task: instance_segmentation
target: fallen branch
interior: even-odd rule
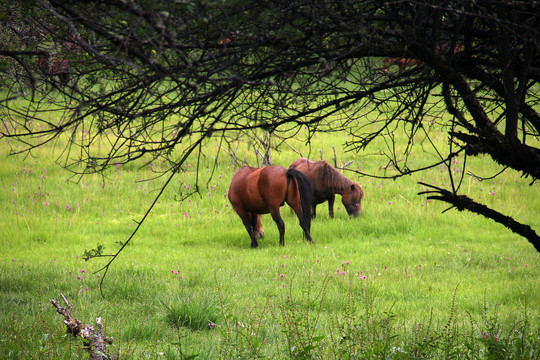
[[[66,325],[66,331],[74,336],[79,336],[84,340],[85,346],[89,352],[92,360],[104,360],[111,359],[107,352],[106,344],[112,344],[113,338],[111,337],[105,337],[102,332],[102,321],[101,317],[96,318],[97,330],[92,325],[82,325],[81,321],[72,316],[72,310],[73,306],[62,293],[61,296],[66,304],[67,308],[62,307],[59,302],[53,299],[50,300],[51,304],[55,307],[58,313],[64,316],[64,322]]]

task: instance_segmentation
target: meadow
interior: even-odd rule
[[[215,140],[208,141],[198,171],[196,160],[190,158],[159,201],[135,237],[113,263],[100,290],[101,270],[109,258],[83,259],[84,252],[102,245],[105,253],[114,253],[127,239],[155,197],[164,180],[153,177],[166,166],[160,162],[119,165],[104,174],[93,174],[76,181],[55,162],[66,145],[61,141],[36,150],[31,156],[9,155],[21,145],[5,138],[0,139],[0,248],[0,357],[4,359],[87,359],[82,342],[65,333],[65,326],[49,302],[63,294],[74,304],[73,315],[86,324],[102,316],[105,335],[115,337],[109,351],[123,359],[272,359],[429,358],[540,358],[540,256],[527,241],[488,219],[454,210],[443,213],[448,205],[427,200],[419,181],[440,186],[448,182],[448,171],[441,167],[392,181],[343,171],[364,188],[363,216],[349,219],[337,195],[334,219],[329,218],[326,204],[320,204],[311,228],[315,246],[304,241],[295,215],[286,207],[281,210],[286,226],[285,247],[279,247],[277,229],[269,214],[262,217],[265,234],[257,249],[251,249],[248,235],[225,196],[236,166]],[[498,178],[482,181],[465,174],[463,189],[470,196],[540,230],[540,191],[517,173],[506,169]],[[346,152],[342,145],[346,139],[342,134],[316,134],[308,148],[302,140],[292,140],[271,153],[274,164],[287,167],[300,154],[318,160],[322,155],[330,162],[335,153],[339,165],[353,161],[349,168],[383,176],[384,163],[366,155]],[[473,173],[488,177],[501,169],[488,159],[468,159]],[[253,151],[247,146],[238,148],[238,158],[257,164]],[[412,155],[419,162],[429,160],[434,154],[420,150]],[[443,147],[446,140],[442,131],[436,138]],[[385,145],[374,143],[372,154]],[[199,193],[183,198],[198,186]]]

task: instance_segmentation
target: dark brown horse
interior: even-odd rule
[[[58,76],[58,78],[62,84],[67,84],[69,80],[71,68],[70,67],[70,62],[66,58],[58,56],[52,56],[40,55],[37,60],[37,64],[40,70],[46,75],[51,77]]]
[[[393,58],[387,57],[383,59],[383,63],[385,64],[383,71],[386,72],[388,71],[388,68],[394,65],[398,66],[399,70],[399,72],[403,72],[406,68],[407,67],[420,64],[420,60],[411,58]]]
[[[310,210],[312,203],[312,192],[310,183],[307,177],[298,170],[288,170],[280,166],[271,166],[260,168],[256,168],[246,165],[239,169],[232,178],[228,193],[228,197],[234,209],[240,217],[251,239],[251,247],[256,248],[258,245],[257,238],[262,238],[264,234],[260,218],[260,214],[270,213],[278,228],[280,235],[280,245],[284,246],[285,225],[280,215],[280,206],[286,203],[294,210],[299,220],[305,236],[309,241],[313,242],[310,234],[311,220]]]
[[[352,181],[344,176],[338,171],[323,160],[316,162],[303,158],[299,158],[290,165],[289,169],[296,169],[304,173],[310,180],[312,187],[313,194],[312,217],[316,217],[316,206],[321,203],[328,201],[329,213],[330,217],[334,217],[333,207],[336,193],[342,195],[342,202],[347,212],[351,216],[358,216],[361,212],[361,202],[364,197],[364,192],[360,185]]]

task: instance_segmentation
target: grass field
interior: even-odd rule
[[[113,264],[103,284],[103,298],[99,291],[100,269],[108,259],[83,260],[84,251],[103,245],[106,253],[114,253],[129,236],[150,205],[164,180],[149,181],[164,164],[118,166],[104,175],[85,176],[80,182],[66,181],[71,175],[54,163],[63,148],[61,143],[38,149],[31,157],[7,156],[18,144],[0,138],[0,247],[0,357],[4,359],[67,359],[88,357],[80,341],[66,334],[62,319],[48,302],[62,293],[74,304],[74,316],[89,324],[102,315],[106,334],[115,338],[110,350],[122,359],[310,358],[333,359],[358,358],[540,358],[540,254],[524,239],[488,219],[454,210],[442,213],[447,205],[426,200],[418,181],[440,185],[448,181],[447,169],[435,169],[393,181],[344,172],[363,186],[366,194],[361,218],[349,219],[337,197],[335,218],[330,220],[326,204],[320,205],[312,226],[313,246],[304,241],[297,220],[288,208],[281,209],[286,226],[285,247],[278,246],[279,233],[269,214],[262,217],[265,235],[257,250],[251,249],[248,235],[225,197],[234,168],[227,154],[221,152],[214,172],[213,167],[218,149],[217,142],[208,142],[197,182],[196,161],[191,158],[161,198],[142,228]],[[514,172],[506,169],[497,179],[480,181],[466,174],[463,186],[464,193],[540,230],[540,190]],[[350,168],[381,175],[381,161],[343,151],[341,135],[315,135],[310,158],[319,159],[321,149],[327,161],[336,154],[339,162],[355,161]],[[487,159],[469,159],[471,170],[480,176],[489,176],[501,170]],[[285,145],[272,153],[273,163],[287,167],[299,155]],[[256,166],[255,157],[247,148],[237,154]],[[198,184],[201,192],[182,201],[178,200]],[[415,162],[427,161],[433,154],[419,150]],[[291,141],[289,145],[308,156],[304,143]]]

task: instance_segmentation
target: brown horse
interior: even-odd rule
[[[342,202],[347,212],[351,216],[358,216],[361,212],[361,202],[364,197],[364,192],[360,185],[352,181],[344,176],[338,171],[323,160],[316,162],[303,158],[299,158],[290,165],[289,169],[296,169],[304,173],[310,179],[313,192],[312,217],[316,217],[316,205],[328,201],[329,213],[330,217],[334,218],[334,212],[333,207],[336,193],[342,195]]]
[[[54,56],[50,57],[45,55],[40,55],[37,60],[37,64],[40,70],[46,75],[51,77],[57,76],[62,84],[67,84],[69,80],[71,68],[70,67],[70,62],[66,58],[58,56]]]
[[[420,64],[420,60],[411,58],[393,58],[387,57],[383,59],[383,63],[385,64],[383,71],[386,72],[388,71],[388,68],[394,65],[398,66],[399,70],[399,72],[403,72],[405,69],[407,67]]]
[[[285,225],[280,215],[280,206],[286,203],[294,210],[299,220],[305,236],[309,241],[313,242],[310,233],[311,221],[310,210],[312,202],[312,192],[309,179],[298,170],[288,170],[280,166],[271,166],[260,168],[256,168],[246,165],[239,169],[232,178],[228,193],[228,197],[234,209],[240,217],[251,239],[251,247],[255,249],[258,245],[257,238],[262,238],[264,234],[260,218],[260,214],[270,213],[278,228],[280,235],[280,245],[284,246]]]

